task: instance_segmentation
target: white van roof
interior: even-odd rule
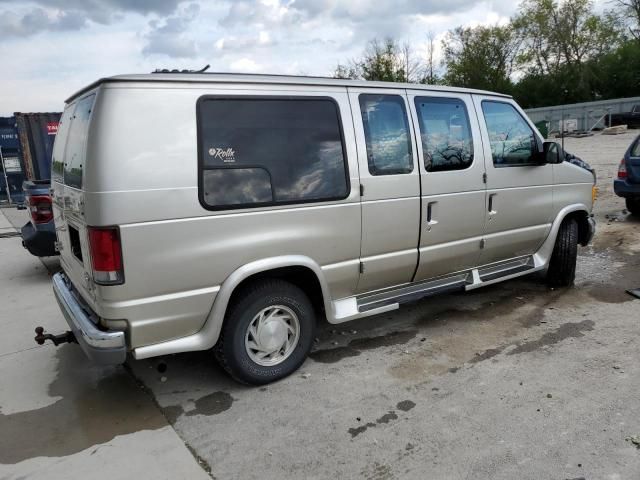
[[[178,83],[218,83],[298,85],[359,87],[364,88],[400,88],[430,91],[464,93],[498,96],[511,99],[510,95],[480,90],[454,87],[409,83],[403,83],[341,79],[326,77],[296,76],[265,74],[207,73],[162,73],[140,74],[128,74],[102,78],[94,82],[75,93],[64,102],[68,103],[86,92],[95,88],[104,83],[128,82],[155,83],[173,82]]]

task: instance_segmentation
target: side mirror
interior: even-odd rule
[[[555,142],[551,141],[545,141],[543,144],[543,148],[542,152],[538,152],[535,156],[536,164],[541,165],[552,164],[556,164],[561,163],[560,154],[561,149],[559,145]]]
[[[543,145],[546,163],[553,164],[558,164],[562,162],[561,154],[562,150],[559,144],[555,142],[549,141],[545,141]]]

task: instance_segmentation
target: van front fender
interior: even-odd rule
[[[562,223],[568,216],[577,212],[584,212],[589,219],[589,208],[583,204],[572,204],[565,207],[558,212],[547,237],[543,244],[534,255],[534,264],[537,266],[548,266],[555,244],[559,229]]]

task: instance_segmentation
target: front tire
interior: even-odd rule
[[[575,274],[577,259],[578,231],[578,225],[575,219],[570,218],[564,220],[559,229],[554,248],[547,273],[547,281],[550,286],[557,287],[564,287],[573,285],[575,278]]]
[[[626,207],[629,212],[633,215],[636,216],[640,216],[640,197],[628,197],[625,199],[626,203]]]
[[[214,349],[216,357],[221,365],[232,377],[241,382],[256,385],[266,384],[288,376],[300,367],[306,358],[312,346],[315,330],[316,322],[314,309],[307,295],[298,287],[288,282],[278,279],[269,279],[250,284],[238,292],[228,310],[219,340]]]

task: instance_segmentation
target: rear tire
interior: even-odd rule
[[[306,358],[313,344],[316,322],[314,309],[307,295],[298,287],[288,282],[278,279],[267,279],[248,285],[234,295],[235,299],[229,307],[218,342],[214,348],[215,355],[220,364],[232,377],[241,382],[254,385],[260,385],[272,382],[288,376],[300,367]]]
[[[636,216],[640,216],[640,197],[628,197],[625,199],[626,203],[626,207],[629,212],[633,215]]]
[[[561,287],[570,286],[574,284],[577,258],[578,232],[578,225],[575,219],[571,218],[564,220],[559,229],[554,248],[547,273],[547,281],[550,286],[557,287]]]

